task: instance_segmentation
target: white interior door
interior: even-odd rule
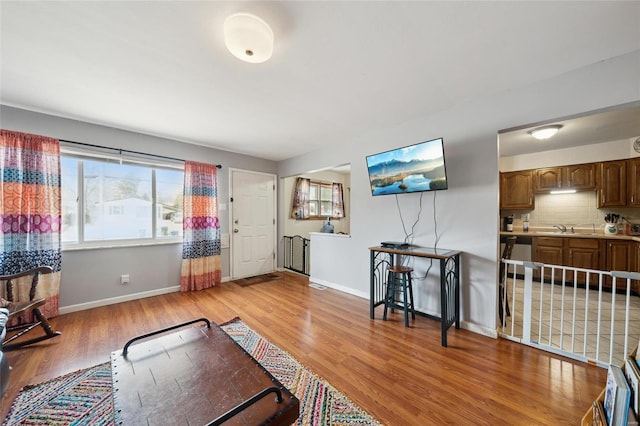
[[[231,243],[231,273],[232,279],[247,277],[268,273],[274,271],[276,254],[275,191],[276,175],[237,170],[231,170]]]

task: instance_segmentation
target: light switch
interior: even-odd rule
[[[228,233],[224,233],[222,234],[221,235],[221,248],[228,248],[230,244],[230,236]]]

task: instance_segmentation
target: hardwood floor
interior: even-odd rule
[[[447,348],[441,347],[439,322],[419,316],[408,329],[404,327],[402,313],[393,314],[388,322],[381,321],[381,306],[375,320],[369,320],[369,301],[330,289],[320,290],[309,287],[307,277],[283,271],[281,279],[246,287],[229,282],[208,290],[183,294],[173,293],[59,316],[51,321],[55,329],[62,331],[63,336],[7,354],[12,368],[9,388],[2,401],[3,419],[20,388],[72,371],[108,361],[111,352],[119,349],[133,336],[203,316],[219,324],[238,316],[249,326],[288,352],[309,369],[324,378],[386,425],[428,425],[435,424],[482,425],[576,425],[604,385],[607,370],[561,357],[505,340],[488,338],[465,330],[449,329]]]

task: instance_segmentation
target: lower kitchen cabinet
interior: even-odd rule
[[[605,244],[603,240],[586,238],[566,238],[564,245],[564,264],[571,267],[587,269],[599,270],[603,269],[605,263],[604,250]],[[586,284],[587,280],[586,273],[580,272],[577,276],[577,282],[581,284]],[[589,281],[590,286],[598,283],[593,283],[595,277],[593,275]]]
[[[543,263],[549,265],[564,265],[563,247],[565,238],[561,237],[538,237],[533,238],[532,259],[535,262]],[[545,271],[545,278],[549,278],[551,275],[551,269]],[[540,271],[537,269],[534,273],[534,278],[540,278]],[[562,276],[557,270],[554,278],[558,280],[562,278]]]
[[[640,272],[640,243],[634,241],[592,238],[552,237],[533,237],[532,242],[532,261],[540,263],[586,269],[610,271],[630,271]],[[640,295],[640,281],[632,281],[631,292]],[[626,291],[626,280],[618,280],[615,287],[619,291]],[[585,273],[577,273],[577,283],[586,284],[587,278]],[[596,277],[592,275],[589,280],[590,288],[597,288],[599,283]],[[605,288],[611,288],[613,280],[609,277],[605,277],[603,284]],[[562,279],[562,271],[556,270],[554,276],[555,281],[560,283]],[[551,268],[545,268],[545,278],[549,279],[551,275]],[[574,275],[565,276],[566,282],[574,282]],[[534,271],[534,278],[540,278],[540,271]]]
[[[611,271],[638,271],[638,243],[632,241],[610,240],[606,240],[606,270]],[[626,281],[619,280],[616,286],[617,290],[626,290]],[[632,290],[637,293],[640,293],[640,284],[635,280],[632,284]],[[611,287],[611,279],[607,279],[607,284]]]
[[[577,268],[597,270],[601,270],[605,269],[606,263],[606,245],[605,240],[594,238],[549,237],[548,237],[535,237],[533,243],[533,250],[532,257],[534,262],[538,262],[553,265],[567,266]],[[576,275],[578,284],[587,284],[587,279],[586,273],[581,272]],[[555,270],[554,279],[559,282],[562,280],[562,270]],[[597,287],[598,283],[596,277],[592,275],[589,280],[590,287]],[[565,277],[567,282],[573,282],[574,278],[573,274]],[[551,272],[550,267],[545,273],[545,278],[550,278]],[[539,277],[540,273],[538,272],[534,277]]]

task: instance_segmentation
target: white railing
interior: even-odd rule
[[[640,280],[640,273],[615,271],[609,272],[513,260],[502,260],[506,265],[504,277],[505,291],[501,293],[503,306],[510,306],[510,316],[506,314],[499,330],[502,337],[565,356],[606,367],[610,364],[622,365],[625,359],[636,347],[640,339],[640,297],[631,293],[632,280]]]

